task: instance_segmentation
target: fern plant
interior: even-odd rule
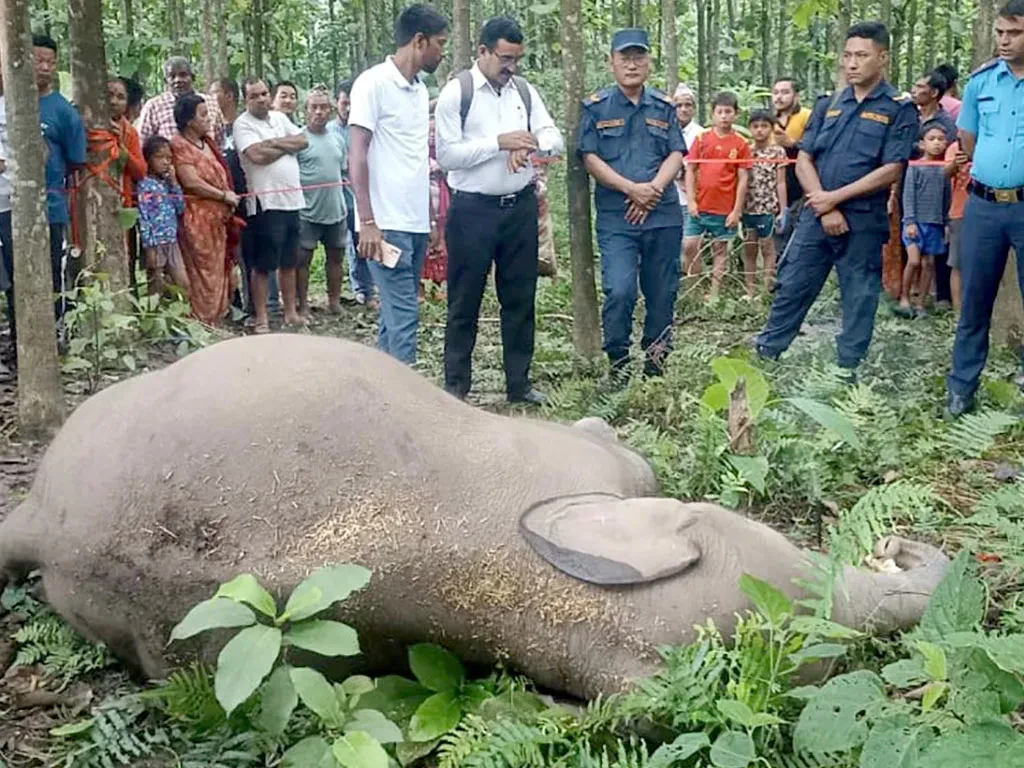
[[[94,709],[91,718],[54,729],[49,732],[58,739],[51,756],[54,763],[69,768],[109,768],[113,766],[130,766],[147,757],[169,752],[173,736],[167,728],[152,723],[146,716],[146,709],[138,698],[129,697],[108,702]]]
[[[40,664],[56,677],[67,681],[110,666],[114,660],[103,644],[93,644],[83,638],[54,613],[47,609],[34,616],[12,636],[17,649],[14,664],[24,666]]]

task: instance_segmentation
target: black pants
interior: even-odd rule
[[[12,286],[7,290],[7,310],[12,342],[16,341],[16,331],[13,241],[10,212],[0,214],[0,235],[3,239],[2,258]],[[63,285],[62,265],[64,226],[51,224],[49,228],[49,235],[53,290],[55,294],[71,288]],[[69,302],[57,296],[55,300],[55,319],[60,320]]]
[[[507,395],[512,398],[524,395],[530,388],[529,370],[534,352],[535,320],[535,294],[538,275],[538,209],[536,197],[531,186],[506,207],[501,207],[497,200],[455,193],[449,210],[445,234],[448,253],[447,283],[448,307],[444,356],[446,389],[463,397],[471,388],[471,361],[476,339],[480,307],[492,261],[496,269],[496,293],[501,306],[500,317]]]
[[[948,253],[934,257],[935,265],[936,302],[952,302],[951,283],[951,269],[948,265]]]

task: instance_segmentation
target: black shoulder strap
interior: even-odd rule
[[[525,107],[527,114],[527,130],[532,131],[531,121],[532,113],[532,99],[528,83],[522,78],[518,76],[513,76],[513,82]]]
[[[461,89],[460,114],[461,127],[464,130],[466,120],[473,98],[473,84],[471,70],[463,70],[456,75]]]

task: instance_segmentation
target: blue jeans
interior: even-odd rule
[[[418,290],[429,238],[428,233],[414,233],[386,230],[382,233],[385,240],[401,250],[399,261],[394,268],[388,268],[377,262],[369,262],[370,271],[379,289],[380,303],[378,346],[386,353],[407,364],[416,363],[419,313]]]
[[[349,270],[349,277],[352,290],[355,295],[362,295],[369,299],[373,293],[374,283],[368,261],[359,257],[353,240],[350,236],[347,247],[347,255]]]
[[[1010,248],[1016,249],[1020,286],[1024,294],[1024,203],[995,203],[970,194],[966,207],[960,234],[962,290],[961,314],[953,351],[953,366],[947,381],[948,391],[963,396],[972,396],[976,390],[987,359],[992,312]]]
[[[881,286],[882,247],[888,235],[883,231],[865,231],[862,222],[848,220],[851,232],[837,237],[826,235],[812,208],[804,208],[797,224],[789,254],[779,272],[776,293],[769,318],[757,341],[760,353],[775,358],[788,348],[798,333],[804,319],[820,292],[832,268],[836,269],[840,285],[843,329],[837,337],[838,363],[841,367],[856,368],[866,354],[871,340]]]
[[[643,349],[648,351],[649,360],[660,364],[661,357],[671,348],[671,333],[675,302],[681,276],[680,250],[682,237],[682,226],[628,232],[599,228],[597,232],[601,258],[602,289],[605,297],[602,312],[602,327],[604,338],[604,349],[613,365],[623,365],[628,358],[634,310],[638,295],[638,280],[645,299],[646,311],[642,342]]]

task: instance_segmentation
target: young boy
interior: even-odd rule
[[[184,212],[184,197],[174,172],[170,143],[160,135],[154,135],[148,139],[142,150],[148,167],[148,174],[137,185],[140,236],[144,252],[149,294],[160,296],[163,292],[163,274],[166,269],[172,280],[188,297],[189,281],[177,242],[178,219]]]
[[[758,249],[762,256],[766,291],[770,291],[775,278],[776,256],[774,233],[787,199],[786,164],[786,151],[772,140],[776,119],[768,110],[756,110],[751,113],[749,126],[754,142],[752,153],[754,163],[750,173],[749,188],[743,213],[745,281],[747,296],[752,300],[756,295]]]
[[[752,155],[750,147],[744,139],[732,130],[738,111],[738,101],[734,94],[722,91],[713,100],[713,128],[700,135],[689,149],[687,160],[718,160],[723,162],[686,163],[686,191],[689,215],[684,234],[684,269],[689,278],[700,274],[700,250],[703,237],[708,236],[712,241],[713,268],[710,298],[717,298],[725,274],[728,258],[727,245],[737,233],[746,197],[749,179],[749,163],[735,162],[750,159]]]
[[[951,176],[952,196],[949,217],[948,265],[951,271],[950,280],[952,299],[955,312],[959,315],[961,302],[961,279],[960,264],[961,260],[960,239],[961,226],[968,195],[967,187],[970,177],[969,158],[961,148],[958,141],[953,141],[947,149],[945,157],[948,164],[945,170],[946,176]]]
[[[947,249],[949,216],[952,194],[951,184],[940,165],[912,165],[907,170],[903,192],[903,227],[902,240],[907,250],[907,262],[903,275],[899,314],[906,317],[923,316],[925,299],[929,293],[934,270],[934,258],[944,256]],[[935,121],[926,123],[921,130],[920,147],[923,161],[943,162],[948,144],[946,127]],[[916,310],[911,308],[911,292],[916,283],[918,287]]]

